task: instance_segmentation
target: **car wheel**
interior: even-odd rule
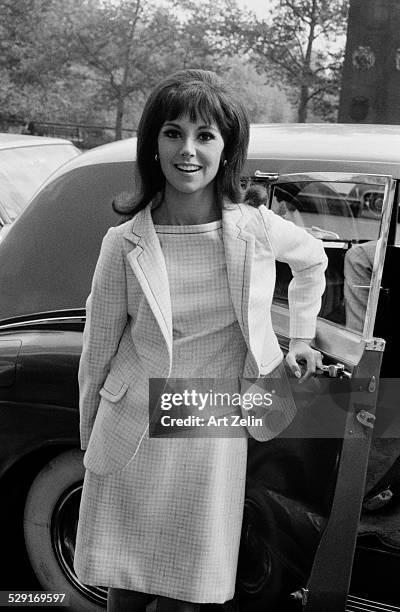
[[[24,534],[27,551],[33,569],[43,589],[60,593],[66,593],[67,608],[76,612],[102,612],[106,605],[107,590],[104,588],[87,586],[81,583],[74,572],[73,563],[79,508],[84,474],[83,453],[77,449],[63,453],[52,459],[37,475],[30,488],[26,501],[24,515]]]

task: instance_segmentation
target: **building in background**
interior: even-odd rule
[[[350,0],[349,22],[342,82],[338,122],[377,123],[400,124],[400,0]]]

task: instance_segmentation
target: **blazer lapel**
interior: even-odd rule
[[[170,359],[172,359],[172,313],[168,277],[164,258],[151,216],[151,204],[137,214],[134,223],[124,236],[135,245],[134,249],[128,253],[127,257],[158,324],[167,344]]]
[[[248,347],[251,351],[250,341],[249,322],[249,308],[251,272],[254,253],[255,237],[244,229],[247,222],[247,217],[242,207],[237,204],[225,203],[222,216],[223,226],[223,238],[227,269],[228,282],[235,313]]]

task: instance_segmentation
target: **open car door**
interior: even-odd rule
[[[291,384],[298,413],[291,425],[279,436],[266,444],[249,440],[248,479],[236,595],[241,610],[282,610],[303,609],[307,612],[337,612],[369,609],[348,595],[375,416],[381,364],[385,341],[373,336],[395,186],[390,176],[331,173],[313,173],[278,176],[256,171],[247,183],[247,201],[256,205],[267,205],[277,214],[304,228],[323,242],[329,262],[326,274],[326,285],[313,346],[323,354],[324,370],[301,386],[294,378]],[[287,265],[277,261],[277,280],[272,314],[274,327],[284,353],[289,348],[289,313],[287,289],[292,275]]]

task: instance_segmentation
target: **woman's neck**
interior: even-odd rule
[[[196,225],[215,221],[221,218],[221,210],[217,203],[213,190],[198,192],[189,194],[178,192],[172,192],[166,187],[164,197],[159,207],[154,210],[152,214],[154,223],[162,225]]]

